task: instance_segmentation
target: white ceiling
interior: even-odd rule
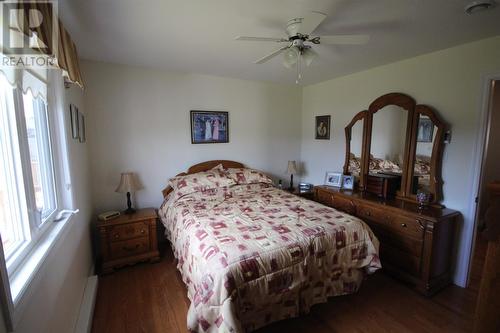
[[[322,35],[343,34],[370,34],[371,38],[368,44],[361,46],[352,45],[338,46],[320,45],[315,47],[320,56],[304,72],[302,84],[314,83],[433,51],[500,34],[500,7],[471,16],[464,13],[465,0],[243,0],[59,0],[59,15],[75,41],[81,58],[109,62],[144,66],[169,70],[284,83],[295,83],[295,71],[286,69],[281,63],[283,58],[277,57],[265,64],[257,65],[252,62],[278,48],[278,44],[267,42],[249,42],[235,41],[234,37],[238,35],[285,37],[284,27],[288,19],[299,17],[310,11],[320,11],[329,15],[314,33]]]

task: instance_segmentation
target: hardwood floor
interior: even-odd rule
[[[470,332],[472,327],[473,314],[477,292],[473,289],[463,289],[452,285],[430,299],[424,297],[382,273],[377,273],[367,279],[357,294],[332,298],[327,303],[314,306],[308,315],[275,323],[258,331],[259,333],[282,332],[330,332]],[[110,332],[187,332],[186,323],[186,316],[189,305],[185,287],[175,266],[175,262],[171,251],[167,249],[160,262],[155,264],[146,263],[124,268],[112,274],[100,277],[97,301],[92,329],[93,333]]]

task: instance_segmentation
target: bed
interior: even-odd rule
[[[177,261],[177,267],[188,290],[188,297],[191,302],[187,320],[189,330],[199,332],[249,332],[275,321],[298,316],[308,312],[312,305],[327,301],[328,297],[353,293],[358,290],[365,276],[381,268],[378,252],[378,241],[367,225],[357,218],[274,187],[269,177],[255,170],[247,169],[240,163],[232,161],[209,161],[191,167],[187,172],[173,178],[163,192],[165,200],[158,211]]]

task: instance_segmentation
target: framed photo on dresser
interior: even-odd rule
[[[225,143],[229,142],[229,125],[228,112],[218,111],[203,111],[193,110],[190,111],[191,127],[191,138],[192,144],[217,143]]]
[[[339,188],[342,186],[342,182],[343,176],[341,172],[327,172],[326,174],[325,181],[325,185],[336,187],[340,187]]]

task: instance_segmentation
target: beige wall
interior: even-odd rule
[[[288,161],[300,158],[300,124],[301,88],[294,85],[281,85],[201,75],[175,73],[128,66],[94,62],[83,62],[83,72],[87,85],[85,96],[85,107],[92,111],[88,121],[88,141],[90,145],[93,202],[96,212],[112,209],[124,209],[125,196],[114,192],[118,184],[120,172],[130,170],[138,173],[145,188],[136,194],[136,200],[139,207],[152,206],[158,208],[162,201],[161,191],[166,185],[169,178],[198,162],[215,159],[228,159],[240,161],[249,166],[267,171],[277,178],[287,178],[284,174]],[[229,144],[191,144],[189,110],[216,110],[229,112]]]
[[[358,111],[366,109],[372,100],[383,94],[391,92],[403,92],[416,99],[418,103],[427,104],[435,108],[446,122],[450,123],[453,134],[451,144],[446,145],[443,159],[444,203],[449,207],[461,211],[466,218],[460,225],[457,241],[455,282],[463,286],[467,264],[467,253],[469,248],[473,221],[469,219],[470,213],[470,202],[474,196],[472,186],[474,147],[478,132],[479,116],[484,76],[493,73],[500,73],[500,36],[428,54],[313,85],[303,88],[301,160],[307,169],[302,179],[316,184],[323,183],[326,171],[342,170],[345,148],[344,127]],[[332,131],[331,141],[314,141],[314,115],[332,114]]]

